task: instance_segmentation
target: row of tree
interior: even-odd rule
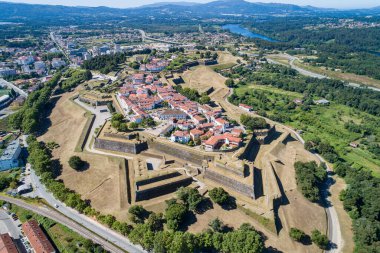
[[[356,247],[355,252],[363,252],[374,253],[379,252],[380,232],[380,179],[372,176],[370,171],[354,168],[345,162],[338,162],[335,166],[334,171],[340,176],[344,178],[347,184],[347,188],[341,192],[340,197],[343,203],[345,209],[353,220],[354,239]]]
[[[137,223],[129,232],[128,237],[134,243],[142,245],[144,249],[157,253],[174,252],[188,253],[195,252],[223,252],[227,253],[240,252],[255,253],[264,250],[263,239],[259,233],[249,224],[243,224],[239,229],[232,231],[224,231],[223,224],[218,218],[209,223],[210,229],[198,234],[193,234],[179,230],[191,212],[196,212],[205,198],[201,196],[197,190],[192,188],[181,188],[176,192],[177,198],[166,201],[167,206],[164,214],[160,214],[150,213],[141,206],[132,206],[129,210],[131,220]],[[222,188],[215,188],[210,191],[210,197],[215,203],[222,204],[226,203],[230,197]]]
[[[39,130],[39,126],[45,112],[48,108],[50,97],[54,88],[58,83],[61,77],[61,73],[57,73],[53,78],[46,83],[43,88],[30,94],[29,95],[21,109],[15,113],[9,116],[9,122],[11,126],[15,129],[19,129],[28,134],[37,132]]]

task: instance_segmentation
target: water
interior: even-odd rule
[[[243,27],[242,27],[238,24],[229,24],[222,26],[222,28],[228,30],[232,33],[238,34],[249,38],[256,38],[271,42],[277,42],[277,41],[273,39],[263,35],[256,33],[253,32]]]

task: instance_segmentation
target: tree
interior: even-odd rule
[[[222,187],[217,187],[219,188],[213,188],[213,189],[209,191],[209,195],[213,202],[214,202],[220,205],[224,205],[224,204],[228,203],[230,196]]]
[[[328,245],[329,241],[327,236],[323,234],[318,230],[317,231],[316,229],[312,231],[311,239],[313,243],[315,243],[318,247],[322,249],[326,249]]]
[[[167,227],[172,230],[175,231],[177,231],[180,225],[183,221],[188,210],[187,209],[185,205],[179,203],[175,203],[168,206],[165,211],[165,217],[167,221]]]
[[[146,216],[148,212],[147,211],[143,206],[139,205],[134,205],[129,208],[128,212],[131,216],[130,219],[135,223],[143,223]]]
[[[223,232],[224,228],[224,224],[223,223],[219,218],[214,218],[216,219],[211,220],[208,225],[209,225],[210,228],[215,232]]]
[[[138,126],[139,125],[135,122],[130,122],[128,126],[129,129],[133,130],[137,128]]]
[[[78,156],[71,156],[69,160],[69,163],[70,167],[78,171],[82,169],[83,169],[84,165],[85,167],[85,162]]]
[[[199,204],[202,202],[203,198],[196,189],[192,188],[184,187],[180,187],[176,193],[178,198],[183,201],[189,210],[196,210]]]
[[[305,163],[301,162],[296,162],[294,165],[296,173],[296,179],[297,185],[303,195],[310,201],[315,202],[319,200],[321,195],[320,190],[323,183],[327,177],[327,172],[323,166],[318,166],[315,161]]]
[[[291,228],[289,232],[289,236],[294,240],[299,242],[305,239],[306,235],[302,230],[295,228]]]
[[[199,100],[199,103],[202,104],[206,104],[210,103],[211,100],[209,96],[205,93],[204,93]]]
[[[225,81],[225,85],[230,88],[233,88],[235,84],[234,80],[230,78]]]
[[[150,230],[155,232],[162,231],[163,229],[163,224],[164,222],[162,213],[157,214],[155,213],[151,213],[148,218],[146,224],[148,225]]]
[[[250,226],[244,226],[235,231],[223,234],[223,239],[221,247],[221,252],[232,253],[237,252],[256,253],[260,253],[263,251],[264,247],[263,239],[260,235],[255,229]]]

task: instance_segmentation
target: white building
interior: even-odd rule
[[[0,171],[3,171],[18,167],[19,165],[19,161],[18,159],[21,152],[21,147],[18,140],[14,140],[16,141],[11,142],[4,151],[1,157],[0,158]]]

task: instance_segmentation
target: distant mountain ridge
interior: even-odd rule
[[[274,15],[318,15],[318,13],[341,12],[350,12],[341,10],[320,8],[309,6],[300,6],[292,4],[272,3],[248,2],[244,0],[219,0],[202,4],[196,3],[183,1],[181,2],[164,2],[133,8],[114,8],[101,6],[99,7],[86,7],[80,6],[74,7],[58,5],[42,5],[4,2],[0,1],[0,11],[1,9],[0,21],[4,21],[9,20],[14,22],[19,21],[24,22],[28,20],[38,21],[40,17],[47,18],[53,18],[60,21],[69,22],[68,17],[79,20],[85,18],[88,20],[96,21],[102,18],[110,17],[119,19],[125,16],[139,18],[156,16],[159,17],[170,17],[177,18],[178,16],[190,18],[206,18],[230,15],[257,16]],[[374,8],[366,9],[352,10],[352,12],[358,12],[370,15],[375,14],[380,14],[380,6]]]
[[[201,3],[181,1],[179,2],[160,2],[151,4],[143,5],[136,8],[157,8],[166,6],[170,5],[181,6],[192,6],[201,5]]]

